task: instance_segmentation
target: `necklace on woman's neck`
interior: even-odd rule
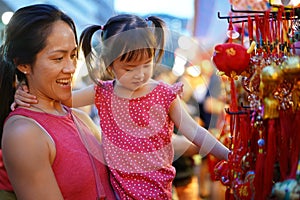
[[[43,112],[44,113],[58,115],[64,115],[65,113],[63,109],[63,114],[57,110],[55,106],[53,107],[54,109],[54,113],[53,110],[49,110],[47,111],[37,106],[32,104],[31,106],[34,108],[36,108],[38,110]]]

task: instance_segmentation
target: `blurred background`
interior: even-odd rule
[[[87,26],[91,24],[104,24],[108,18],[116,14],[123,13],[132,13],[137,14],[145,18],[150,15],[155,15],[164,19],[167,23],[169,29],[173,32],[170,46],[163,60],[163,64],[169,68],[173,67],[175,60],[174,54],[175,50],[180,56],[185,64],[187,60],[191,63],[200,64],[198,60],[210,59],[212,47],[217,43],[223,42],[226,37],[227,21],[218,19],[217,12],[221,12],[227,15],[230,9],[229,0],[215,0],[211,1],[205,0],[131,0],[50,0],[0,0],[0,39],[2,42],[4,35],[3,30],[13,12],[19,8],[27,5],[39,3],[47,3],[56,5],[74,19],[78,30],[78,35]],[[87,74],[85,68],[80,65],[77,71],[77,78],[76,82],[79,88],[81,79]],[[183,73],[184,69],[180,68],[178,72],[174,72],[178,75]]]
[[[230,2],[239,6],[233,8],[241,10],[268,9],[268,0],[84,0],[0,0],[0,43],[5,38],[4,29],[14,11],[24,6],[40,3],[46,3],[55,5],[69,15],[75,22],[79,36],[83,29],[92,24],[104,25],[109,18],[119,13],[133,13],[145,18],[151,15],[159,16],[166,22],[171,34],[160,69],[155,70],[154,79],[163,80],[171,84],[180,81],[184,83],[184,93],[182,99],[186,102],[188,110],[198,123],[207,129],[224,143],[220,134],[221,130],[229,126],[224,119],[224,108],[228,106],[229,101],[228,97],[229,89],[228,83],[215,74],[216,70],[211,60],[214,46],[227,40],[228,20],[218,19],[218,13],[222,16],[229,16],[232,8]],[[225,187],[218,182],[213,181],[210,177],[213,167],[208,167],[217,162],[213,158],[207,157],[200,158],[196,151],[195,155],[175,155],[174,163],[177,173],[174,182],[174,195],[173,200],[200,200],[204,199],[217,200],[225,200]],[[79,59],[75,76],[75,90],[91,83],[83,60],[83,59]],[[92,106],[84,108],[98,125],[99,121],[96,109]],[[273,3],[280,4],[284,2],[299,6],[300,0],[269,0]],[[244,40],[247,40],[246,33]]]

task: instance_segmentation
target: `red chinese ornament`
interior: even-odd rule
[[[254,48],[252,44],[251,45],[251,46],[248,51],[243,45],[235,43],[225,43],[223,44],[219,44],[215,46],[214,50],[213,61],[218,70],[229,77],[234,77],[241,74],[242,72],[246,71],[249,66],[250,60],[250,54]]]

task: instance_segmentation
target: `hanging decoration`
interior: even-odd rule
[[[229,147],[232,152],[229,157],[228,161],[222,161],[216,164],[214,170],[214,178],[227,187],[226,194],[226,200],[233,200],[300,199],[300,123],[300,85],[299,30],[300,10],[296,7],[285,7],[286,2],[280,6],[261,0],[259,5],[250,4],[251,0],[231,0],[232,12],[237,14],[223,17],[218,13],[219,19],[227,19],[229,23],[227,35],[229,39],[227,43],[216,45],[212,60],[219,71],[218,75],[228,77],[231,85],[230,104],[225,110],[230,117],[227,130],[230,130],[230,143]],[[247,96],[247,101],[240,104],[236,90],[236,83],[241,84]],[[242,28],[241,35],[239,35],[240,43],[234,42],[237,38],[232,24],[238,24]],[[244,41],[245,31],[250,42],[250,46],[245,48]]]

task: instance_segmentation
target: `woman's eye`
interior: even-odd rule
[[[77,54],[72,54],[71,57],[71,59],[77,58]]]

